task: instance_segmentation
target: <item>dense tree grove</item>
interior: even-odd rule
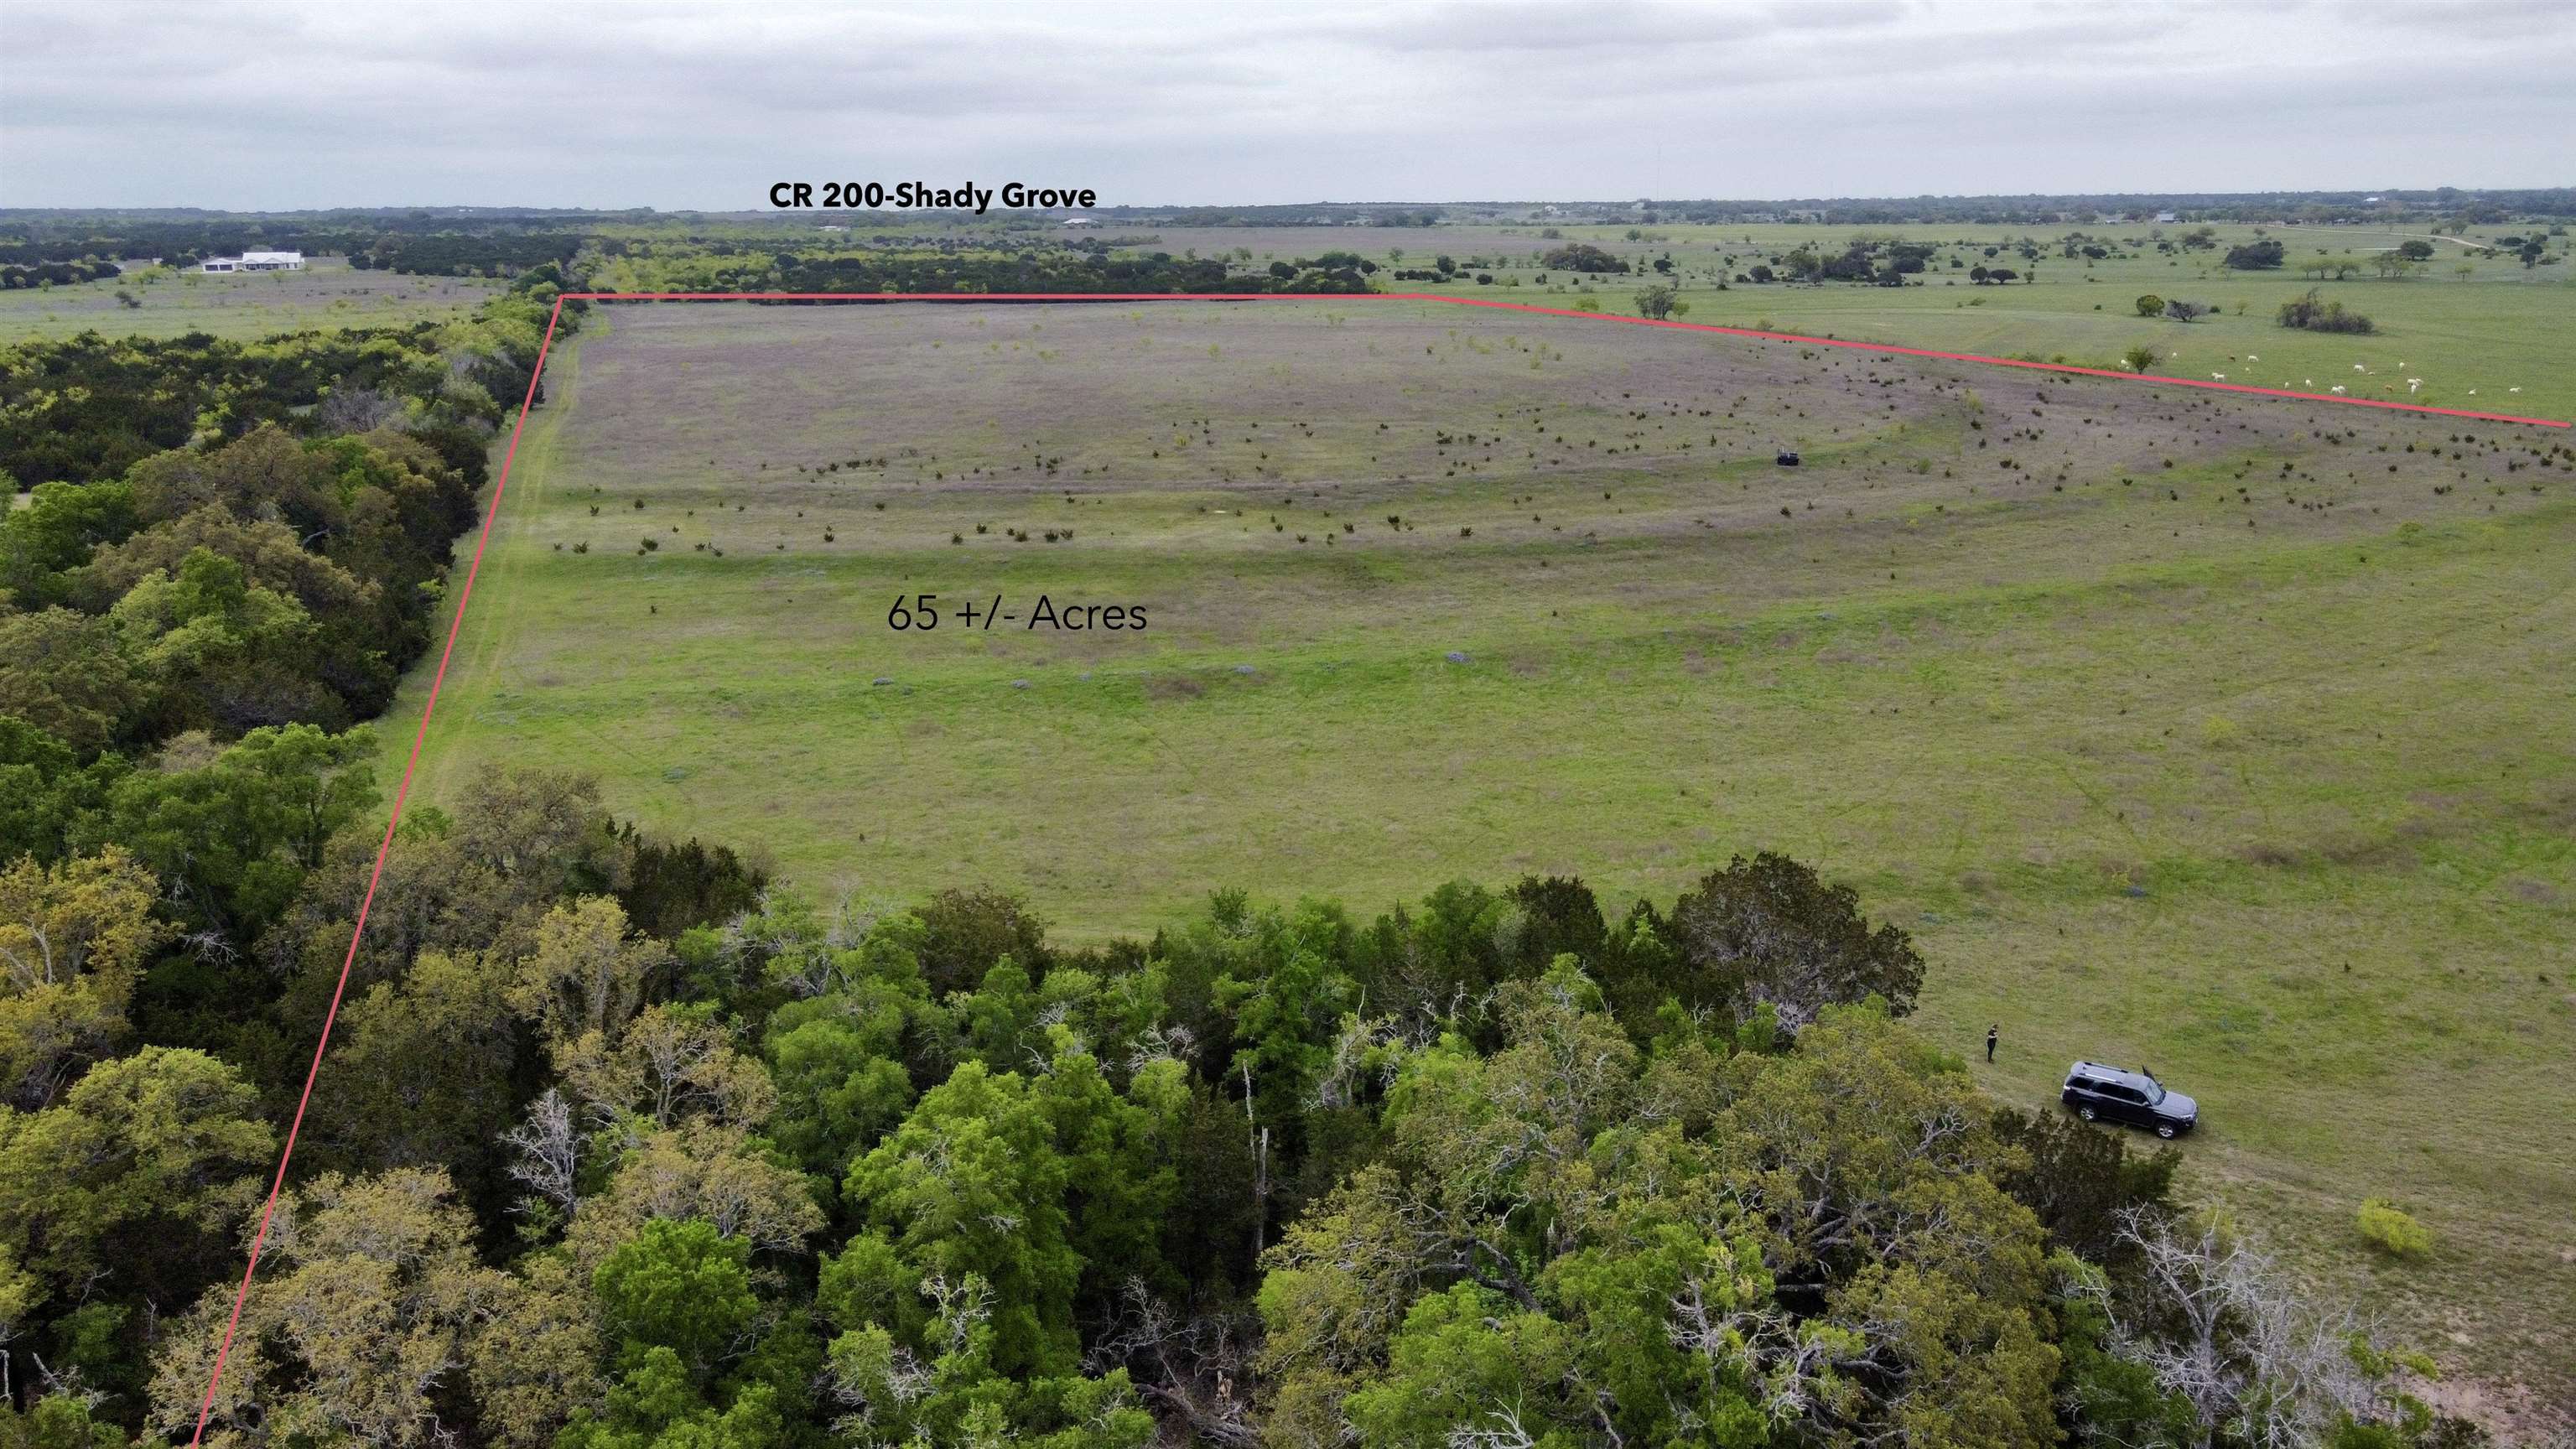
[[[549,261],[465,327],[222,344],[69,342],[0,354],[7,454],[36,489],[0,534],[0,1446],[207,1445],[683,1449],[1217,1446],[1622,1449],[1629,1445],[2459,1449],[2475,1437],[2406,1390],[2423,1366],[2296,1295],[2257,1241],[2175,1204],[2175,1163],[2066,1118],[2002,1111],[1906,1020],[1933,965],[1849,889],[1782,855],[1737,858],[1677,895],[1610,911],[1577,879],[1452,884],[1376,915],[1226,891],[1150,935],[1069,947],[1012,894],[960,886],[906,906],[801,897],[726,846],[653,838],[615,820],[584,778],[504,772],[387,827],[370,722],[430,637],[454,538],[472,522],[486,444],[534,362],[536,318],[571,274]],[[954,285],[1243,286],[1223,262],[1113,261],[1064,255],[770,262],[788,275]],[[326,1022],[331,1045],[239,1310],[242,1263]],[[1368,284],[1356,256],[1330,252],[1269,280],[1291,290]]]
[[[2142,1158],[2095,1128],[1998,1110],[1901,1019],[1925,967],[1904,936],[1798,863],[1766,854],[1712,873],[1665,911],[1643,902],[1611,921],[1579,881],[1452,886],[1368,920],[1323,901],[1269,906],[1229,892],[1149,939],[1065,949],[1011,896],[950,891],[907,910],[817,906],[706,850],[653,862],[578,780],[522,774],[406,828],[393,851],[301,1154],[212,1411],[208,1442],[607,1446],[1046,1443],[1768,1444],[2302,1443],[2247,1434],[2246,1397],[2356,1444],[2428,1441],[2435,1422],[2393,1385],[2400,1361],[2368,1343],[2285,1367],[2258,1323],[2220,1317],[2206,1346],[2246,1378],[2228,1404],[2202,1403],[2170,1372],[2169,1297],[2190,1273],[2268,1273],[2257,1247],[2174,1215],[2171,1153]],[[323,838],[285,841],[267,858],[293,866],[222,993],[151,978],[212,971],[157,868],[117,847],[19,863],[0,883],[14,1104],[0,1116],[0,1222],[19,1433],[186,1437],[232,1308],[238,1250],[372,862],[363,768],[344,760],[303,795]]]
[[[172,339],[106,339],[93,331],[53,343],[31,342],[0,350],[0,468],[20,489],[51,481],[84,482],[115,478],[148,456],[278,425],[307,438],[360,432],[390,424],[421,440],[478,486],[483,476],[484,441],[526,390],[558,282],[552,273],[531,273],[467,321],[396,328],[306,332],[244,344],[193,334]]]
[[[2277,269],[2283,265],[2285,254],[2284,243],[2273,239],[2266,239],[2230,247],[2225,255],[2224,262],[2228,268],[2240,270],[2256,270]]]
[[[1901,1018],[1925,966],[1900,932],[1863,919],[1854,897],[1780,855],[1734,860],[1662,911],[1642,902],[1614,923],[1571,878],[1448,888],[1376,918],[1226,895],[1148,940],[1064,950],[1008,895],[949,891],[911,910],[817,909],[712,852],[692,874],[717,896],[640,892],[644,853],[578,781],[514,775],[398,836],[308,1137],[210,1419],[213,1444],[957,1444],[1028,1436],[1057,1444],[1487,1444],[1764,1443],[2055,1444],[2070,1432],[2163,1444],[2268,1444],[2158,1370],[2166,1281],[2260,1252],[2171,1216],[2172,1152],[2143,1159],[2090,1126],[1999,1111]],[[0,1123],[12,1338],[40,1368],[14,1412],[108,1440],[189,1434],[232,1303],[232,1267],[300,1062],[267,1048],[314,1032],[371,857],[363,830],[322,840],[223,999],[136,1018],[138,972],[198,968],[149,866],[117,850],[17,868],[0,887],[18,1101]],[[2435,1422],[2392,1384],[2398,1361],[2357,1340],[2265,1404],[2357,1445],[2432,1437]],[[2272,1347],[2223,1322],[2210,1348],[2262,1386]],[[61,958],[49,981],[25,968],[41,940]]]
[[[2322,299],[2317,288],[2312,288],[2300,297],[2281,304],[2277,311],[2279,326],[2330,333],[2367,334],[2375,331],[2375,323],[2365,315],[2348,310],[2343,302]]]
[[[1629,264],[1598,247],[1588,243],[1564,243],[1541,254],[1540,264],[1548,269],[1587,273],[1626,273],[1631,270]]]

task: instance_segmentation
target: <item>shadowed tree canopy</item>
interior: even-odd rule
[[[1748,860],[1739,856],[1678,898],[1668,924],[1686,972],[1680,995],[1685,1005],[1720,1007],[1741,1016],[1763,1005],[1775,1010],[1780,1028],[1794,1033],[1828,1005],[1856,1003],[1878,995],[1899,1015],[1910,1011],[1923,979],[1924,963],[1904,931],[1885,923],[1872,930],[1851,887],[1824,883],[1812,868],[1777,853],[1763,852]]]

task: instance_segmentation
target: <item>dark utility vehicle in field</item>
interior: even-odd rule
[[[2070,1068],[2061,1091],[2061,1099],[2086,1122],[2101,1120],[2133,1124],[2151,1129],[2161,1138],[2169,1139],[2193,1129],[2197,1120],[2197,1103],[2190,1097],[2168,1090],[2150,1074],[2079,1060]]]

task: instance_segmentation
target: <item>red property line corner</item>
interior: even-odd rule
[[[914,302],[1256,302],[1388,300],[1428,302],[1989,365],[2476,420],[2565,429],[2565,421],[2178,378],[1717,325],[1640,318],[1495,300],[1422,293],[1309,294],[1026,293],[573,292],[558,295],[480,527],[424,707],[355,921],[350,943],[250,1249],[249,1257],[213,1367],[190,1443],[200,1445],[310,1100],[454,649],[565,302],[756,301],[867,303]]]

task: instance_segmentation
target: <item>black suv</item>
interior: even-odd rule
[[[2181,1093],[2171,1092],[2149,1074],[2080,1060],[2072,1065],[2063,1085],[2061,1099],[2087,1122],[2102,1120],[2129,1123],[2154,1130],[2159,1137],[2169,1139],[2193,1129],[2197,1121],[2197,1102]]]

